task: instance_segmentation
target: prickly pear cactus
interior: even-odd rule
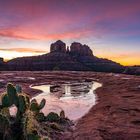
[[[36,99],[33,99],[31,102],[30,106],[30,110],[35,112],[39,112],[39,106]]]
[[[26,109],[27,109],[26,98],[24,95],[20,94],[18,97],[19,101],[18,109],[21,113],[25,113]]]
[[[2,107],[10,107],[12,104],[11,105],[8,95],[9,94],[3,93],[1,97]]]
[[[18,105],[18,97],[16,89],[10,82],[7,86],[7,93],[9,98],[10,104],[10,105],[15,104],[17,107]]]
[[[57,113],[51,112],[46,116],[46,120],[50,122],[58,122],[60,119],[59,115]]]
[[[24,118],[24,123],[23,127],[24,125],[23,129],[24,135],[26,140],[41,140],[41,139],[37,132],[38,123],[35,118],[35,114],[31,111],[27,111]]]
[[[22,87],[20,85],[16,85],[16,89],[17,93],[22,93]]]
[[[0,112],[2,114],[5,116],[10,117],[10,115],[9,108],[5,107],[1,109]]]
[[[36,114],[36,117],[37,121],[41,122],[45,121],[45,117],[44,113],[40,113]]]
[[[29,108],[30,102],[30,97],[29,96],[25,94],[26,102],[26,103]]]
[[[46,100],[44,99],[43,98],[39,105],[39,108],[40,110],[43,109],[46,103]]]
[[[2,127],[3,131],[7,128],[8,128],[10,124],[9,125],[9,120],[8,119],[5,115],[1,114],[0,115],[0,131]]]
[[[0,113],[0,140],[1,138],[4,140],[20,140],[18,139],[25,140],[46,140],[50,139],[47,137],[50,136],[50,132],[48,131],[51,127],[51,129],[59,130],[57,126],[56,128],[57,125],[55,125],[51,122],[56,122],[56,124],[60,122],[60,118],[64,118],[65,116],[64,112],[62,111],[60,114],[60,116],[57,114],[53,112],[49,113],[47,117],[41,112],[40,112],[44,107],[46,103],[46,99],[42,99],[40,103],[38,104],[36,99],[33,99],[30,103],[30,99],[28,95],[22,92],[21,86],[17,85],[16,88],[11,84],[8,84],[7,87],[7,92],[2,94],[0,98],[1,98]],[[17,108],[16,118],[15,116],[11,116],[9,109],[12,105],[16,106]],[[45,129],[41,127],[44,122],[45,125],[45,121],[48,121],[46,126]],[[46,132],[46,136],[43,136],[41,135],[43,131]],[[50,124],[50,125],[47,124],[51,123]],[[1,136],[2,133],[2,138]]]
[[[10,123],[7,117],[8,116],[6,116],[2,114],[0,114],[0,132],[1,136],[0,139],[5,140],[13,140],[13,138],[11,136],[10,127]]]
[[[61,119],[65,119],[65,113],[63,109],[60,113],[60,117]]]
[[[38,104],[36,99],[33,99],[31,102],[30,106],[30,110],[35,112],[38,113],[39,113],[41,109],[45,106],[46,102],[46,100],[45,99],[41,99],[43,100],[39,103],[41,104]]]

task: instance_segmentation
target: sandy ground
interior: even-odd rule
[[[3,92],[5,86],[7,82],[11,82],[15,84],[21,84],[24,91],[32,96],[42,91],[35,90],[28,87],[32,85],[45,84],[55,84],[75,81],[79,82],[84,81],[96,81],[101,83],[104,85],[95,91],[98,96],[98,103],[90,109],[89,113],[88,113],[78,121],[72,134],[63,137],[64,139],[79,140],[140,140],[140,77],[120,74],[105,73],[83,72],[0,72],[0,92]]]

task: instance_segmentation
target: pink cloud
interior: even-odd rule
[[[116,1],[108,0],[104,1],[104,0],[100,1],[90,0],[84,1],[76,0],[54,0],[50,1],[48,0],[44,1],[32,0],[26,1],[28,0],[22,1],[15,0],[7,2],[0,2],[1,3],[0,7],[5,14],[0,17],[2,25],[2,21],[4,26],[0,27],[0,36],[11,37],[25,39],[33,39],[42,40],[62,38],[80,38],[90,36],[95,36],[95,37],[106,34],[111,34],[113,33],[117,35],[126,33],[122,31],[127,27],[131,27],[131,24],[138,23],[140,22],[137,18],[137,13],[140,13],[140,2],[136,0],[132,1],[129,0],[125,1],[120,0]],[[133,32],[133,34],[138,31],[128,31],[129,33]]]

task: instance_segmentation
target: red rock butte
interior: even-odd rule
[[[85,45],[86,44],[82,45],[81,43],[77,42],[72,43],[70,47],[66,47],[66,44],[60,40],[56,41],[56,42],[51,44],[50,50],[51,54],[53,52],[57,52],[68,53],[77,55],[86,56],[92,56],[93,55],[92,51],[89,46]]]

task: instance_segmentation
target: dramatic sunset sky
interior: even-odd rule
[[[0,0],[0,57],[2,57],[6,60],[16,57],[24,56],[35,55],[41,54],[49,52],[49,47],[51,43],[59,39],[63,40],[65,42],[69,45],[74,41],[77,41],[89,45],[93,51],[93,54],[99,57],[107,58],[118,62],[125,65],[133,65],[135,64],[140,65],[140,0]]]

